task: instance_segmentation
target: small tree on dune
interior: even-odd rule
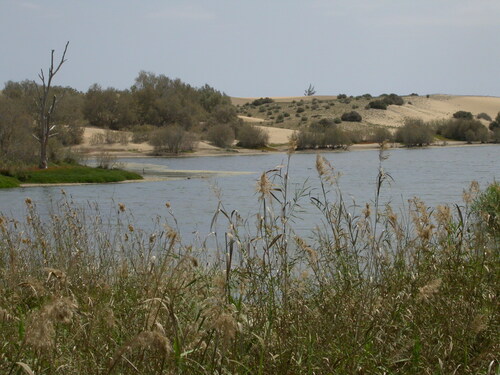
[[[308,88],[305,90],[304,95],[305,96],[311,96],[315,95],[316,92],[314,86],[313,87],[311,83]]]

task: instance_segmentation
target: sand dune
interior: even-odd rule
[[[268,133],[269,135],[269,143],[272,144],[279,145],[288,143],[289,141],[290,136],[294,133],[294,131],[290,129],[286,129],[270,127],[256,125],[257,127],[262,129]]]
[[[474,115],[484,112],[494,118],[500,110],[500,97],[464,96],[436,95],[432,95],[428,98],[424,96],[406,96],[404,106],[389,106],[387,110],[371,110],[357,109],[362,115],[365,123],[394,127],[402,126],[405,118],[416,118],[428,121],[451,118],[454,113],[461,110],[470,112]],[[273,97],[274,101],[283,103],[302,100],[308,101],[314,98],[321,100],[331,100],[336,98],[336,96],[323,96],[303,97],[296,96],[294,97]],[[234,105],[241,105],[250,102],[257,98],[231,98]],[[244,116],[239,116],[247,122],[259,122],[265,120]]]
[[[371,110],[359,109],[365,124],[372,124],[393,127],[401,126],[406,118],[417,118],[428,121],[451,118],[454,113],[461,110],[470,112],[474,115],[484,112],[494,119],[500,110],[500,97],[461,96],[433,95],[428,98],[424,96],[411,96],[405,97],[405,104],[401,106],[390,105],[387,110]],[[93,144],[92,139],[97,134],[105,134],[105,130],[87,126],[84,130],[84,142],[75,148],[94,155],[103,151],[111,152],[118,156],[145,155],[153,151],[153,147],[147,143],[109,144]],[[290,137],[294,131],[290,129],[275,128],[270,126],[265,126],[267,121],[261,118],[256,117],[238,116],[243,120],[265,130],[269,135],[269,143],[275,145],[282,145],[288,143]],[[227,152],[200,140],[194,155],[212,155],[221,154]],[[280,97],[272,98],[277,102],[283,103],[302,100],[311,100],[315,98],[322,100],[331,100],[337,98],[333,96],[300,97]],[[256,98],[231,98],[234,104],[244,104]],[[239,152],[256,152],[248,150],[239,150]]]

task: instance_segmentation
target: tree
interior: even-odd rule
[[[305,96],[311,96],[315,95],[316,92],[314,86],[313,87],[311,83],[308,88],[305,90],[304,95]]]
[[[42,68],[38,76],[42,83],[42,87],[40,89],[37,84],[37,92],[38,96],[37,100],[38,118],[38,134],[34,135],[40,145],[40,150],[39,169],[46,169],[48,166],[48,158],[47,151],[49,138],[55,135],[54,131],[55,125],[51,125],[52,116],[58,102],[55,94],[50,99],[52,80],[66,60],[65,57],[69,43],[69,40],[65,46],[61,59],[57,65],[54,65],[54,50],[51,51],[51,63],[48,72],[48,77],[46,78]]]

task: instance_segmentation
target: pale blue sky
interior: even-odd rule
[[[194,86],[200,86],[206,83],[233,96],[300,96],[311,82],[319,94],[378,94],[386,92],[405,94],[416,92],[420,94],[435,93],[500,96],[500,0],[266,0],[197,0],[0,0],[0,39],[2,50],[0,62],[0,85],[10,80],[36,79],[39,69],[48,67],[51,49],[55,49],[58,57],[69,39],[68,59],[54,83],[86,91],[93,82],[121,89],[131,87],[140,69],[180,79]]]

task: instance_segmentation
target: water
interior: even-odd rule
[[[4,215],[20,219],[25,215],[25,200],[28,196],[35,202],[42,215],[47,215],[55,204],[62,199],[61,188],[77,204],[86,206],[90,203],[97,203],[103,216],[113,217],[118,210],[118,203],[125,203],[128,212],[132,212],[137,226],[148,229],[158,217],[173,223],[169,217],[165,202],[170,202],[184,239],[197,235],[204,237],[209,233],[211,220],[217,208],[218,200],[215,190],[221,191],[221,199],[227,212],[236,210],[251,222],[259,207],[256,182],[261,173],[286,162],[286,154],[264,154],[260,155],[174,158],[154,158],[124,159],[120,161],[139,171],[164,176],[168,170],[183,171],[175,174],[176,179],[125,184],[100,184],[61,187],[57,186],[35,187],[0,190],[0,212]],[[382,189],[382,202],[389,202],[398,209],[405,206],[408,199],[418,196],[429,206],[460,203],[463,191],[474,180],[478,181],[483,189],[489,183],[500,178],[500,146],[493,145],[477,147],[454,147],[427,149],[402,149],[389,151],[390,157],[384,163],[384,170],[392,176],[393,181]],[[321,154],[342,174],[339,183],[345,199],[361,206],[374,200],[376,178],[378,169],[378,151],[368,150]],[[290,170],[292,190],[297,189],[305,183],[309,187],[308,196],[301,200],[303,211],[295,225],[298,230],[305,231],[312,229],[319,219],[319,213],[310,203],[310,197],[319,196],[319,186],[315,163],[316,154],[294,154],[291,161]]]

